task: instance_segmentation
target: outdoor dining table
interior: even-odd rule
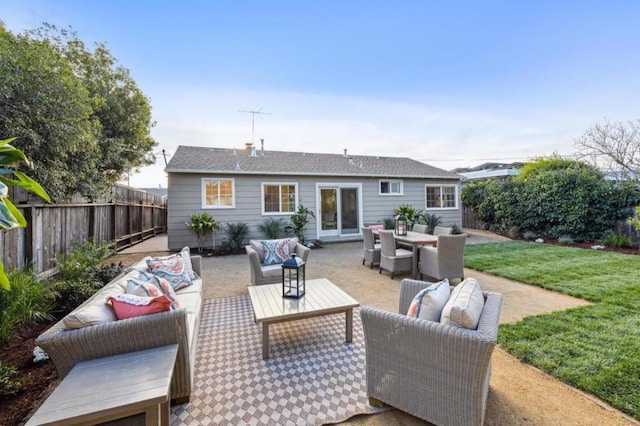
[[[426,245],[436,246],[438,237],[434,235],[410,231],[408,231],[406,235],[397,235],[394,231],[394,238],[396,242],[400,242],[411,245],[413,254],[412,265],[412,279],[418,279],[418,270],[419,248]],[[378,236],[378,230],[373,230],[374,236]]]

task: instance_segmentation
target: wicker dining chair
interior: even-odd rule
[[[375,264],[380,264],[381,252],[381,246],[379,243],[375,243],[375,240],[372,229],[368,227],[362,227],[361,230],[363,237],[363,260],[362,264],[365,265],[365,262],[370,262],[370,269],[372,269]]]
[[[381,274],[383,269],[391,272],[391,277],[393,280],[395,272],[403,272],[412,270],[413,252],[402,248],[396,248],[396,244],[393,231],[385,231],[381,230],[379,232],[381,248],[381,257],[379,271]]]
[[[420,247],[418,267],[421,279],[425,275],[438,279],[438,280],[446,278],[452,279],[455,278],[464,279],[464,254],[467,234],[459,234],[455,235],[438,235],[437,240],[436,247]]]

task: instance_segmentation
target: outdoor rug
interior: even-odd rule
[[[358,308],[353,311],[353,344],[345,344],[345,315],[340,314],[270,325],[270,358],[263,361],[261,352],[262,324],[254,322],[250,297],[242,296],[205,300],[203,304],[193,390],[190,403],[172,407],[171,425],[317,425],[344,421],[357,414],[369,414],[385,411],[369,406],[366,391],[364,337]]]

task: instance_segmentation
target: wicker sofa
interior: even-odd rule
[[[192,285],[175,292],[180,305],[179,309],[131,318],[102,322],[80,328],[69,329],[63,319],[57,323],[37,338],[35,343],[43,349],[53,361],[61,378],[65,377],[78,362],[123,353],[172,344],[179,345],[171,386],[171,397],[175,404],[189,402],[192,387],[202,298],[202,278],[196,278]],[[75,315],[85,309],[103,309],[108,296],[120,291],[123,285],[126,287],[127,279],[137,277],[140,271],[149,271],[144,258],[127,271],[116,278],[74,310],[70,315]],[[201,256],[190,256],[192,267],[197,276],[201,277]]]
[[[497,342],[497,335],[503,295],[483,291],[484,303],[476,329],[467,329],[439,322],[405,316],[414,297],[418,292],[431,284],[423,281],[404,279],[401,283],[399,314],[388,312],[369,306],[364,307],[360,310],[365,337],[367,394],[373,406],[384,403],[423,419],[435,425],[459,426],[482,425],[485,416],[493,350]]]

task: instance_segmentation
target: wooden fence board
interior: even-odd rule
[[[57,253],[65,253],[75,244],[92,239],[97,242],[110,242],[115,244],[116,251],[143,241],[148,238],[166,231],[166,207],[161,197],[131,188],[118,186],[97,203],[86,203],[79,197],[74,197],[73,203],[61,204],[45,204],[37,200],[15,192],[12,197],[24,202],[16,206],[22,211],[27,221],[27,229],[3,230],[0,234],[0,257],[6,270],[16,269],[29,264],[37,274],[53,267],[52,261]]]

